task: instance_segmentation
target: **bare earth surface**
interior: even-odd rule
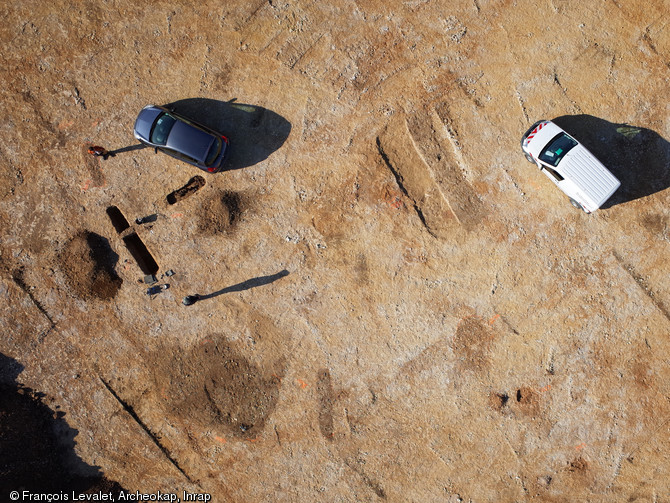
[[[66,444],[72,477],[103,477],[130,491],[207,492],[218,502],[300,501],[355,502],[670,501],[670,106],[670,4],[665,0],[588,2],[487,0],[167,2],[25,0],[1,5],[0,227],[0,347],[2,384],[53,411],[55,424],[17,419],[28,401],[2,398],[0,438],[4,443],[54,428],[50,445]],[[592,150],[623,182],[608,207],[590,215],[575,210],[564,195],[520,153],[522,133],[538,119],[553,119]],[[104,161],[85,153],[91,143],[113,150],[136,144],[131,131],[139,109],[150,103],[165,104],[231,137],[230,169],[212,176],[149,149],[128,149]],[[20,484],[20,446],[2,454],[2,499]],[[168,288],[150,296],[142,279],[152,272]],[[181,298],[196,292],[205,298],[187,308]]]

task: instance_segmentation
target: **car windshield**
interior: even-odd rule
[[[565,133],[561,133],[553,138],[546,148],[539,156],[540,160],[545,162],[555,167],[557,166],[560,161],[567,153],[569,151],[579,143]]]
[[[150,141],[154,144],[161,145],[165,145],[167,141],[170,132],[176,120],[176,119],[167,113],[163,113],[158,117],[153,126],[150,137]]]
[[[221,138],[216,137],[214,142],[211,147],[208,155],[205,161],[205,165],[209,166],[214,163],[220,152],[222,145]]]

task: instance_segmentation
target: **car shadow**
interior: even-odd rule
[[[78,456],[75,449],[78,430],[71,428],[64,419],[65,413],[59,410],[54,410],[45,404],[45,395],[20,384],[16,379],[25,367],[12,358],[0,353],[0,453],[0,487],[8,490],[21,488],[35,492],[61,492],[65,490],[92,493],[113,491],[117,493],[123,489],[117,482],[106,478],[98,466],[90,466]]]
[[[590,115],[583,114],[561,116],[553,120],[557,125],[576,138],[604,164],[621,182],[621,186],[615,193],[601,208],[607,208],[654,194],[670,187],[670,143],[652,130],[637,126],[613,123]]]
[[[267,285],[290,274],[286,269],[272,275],[264,276],[253,278],[237,284],[230,286],[209,294],[199,296],[199,300],[203,300],[213,298],[223,294],[244,291],[252,288]]]
[[[268,158],[271,154],[282,146],[290,134],[291,126],[290,122],[275,112],[259,106],[237,103],[233,100],[226,102],[204,98],[187,98],[163,106],[214,130],[219,132],[229,138],[231,148],[229,157],[224,165],[224,170],[234,170],[252,166]]]

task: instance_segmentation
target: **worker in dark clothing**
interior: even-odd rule
[[[182,302],[185,306],[189,306],[192,305],[201,299],[200,295],[196,294],[192,295],[185,296]]]

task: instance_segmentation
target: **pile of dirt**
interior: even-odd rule
[[[108,300],[115,297],[122,283],[122,279],[116,274],[115,266],[118,261],[118,256],[112,249],[107,239],[95,233],[87,231],[81,231],[66,243],[59,255],[60,266],[70,287],[79,298],[88,299],[95,298],[103,300]]]
[[[278,398],[281,375],[267,374],[260,368],[237,351],[221,336],[214,335],[207,338],[188,355],[178,351],[166,360],[166,366],[157,366],[155,377],[171,411],[185,420],[208,425],[223,425],[231,435],[246,438],[255,437],[262,429],[267,419],[274,409]]]
[[[200,214],[200,219],[198,223],[198,229],[202,235],[214,235],[232,232],[239,222],[242,210],[242,198],[238,193],[230,191],[226,191],[213,197],[203,205]]]

